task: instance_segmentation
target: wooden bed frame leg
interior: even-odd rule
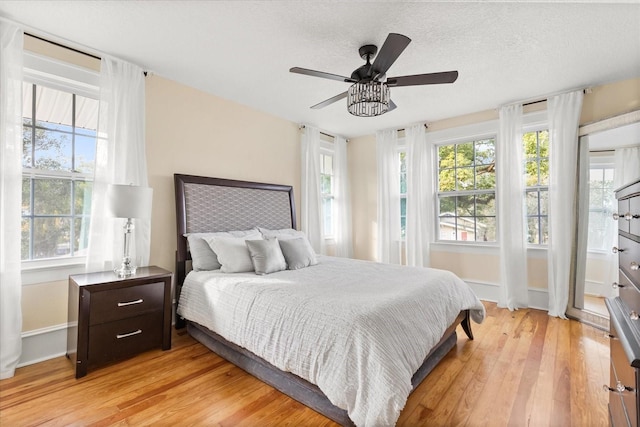
[[[471,322],[469,309],[465,311],[465,316],[462,321],[461,325],[465,333],[470,340],[474,340],[473,333],[471,327]]]

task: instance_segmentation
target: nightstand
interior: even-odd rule
[[[69,276],[68,312],[67,355],[74,365],[77,378],[85,376],[88,370],[155,348],[171,349],[171,289],[172,273],[156,266],[138,268],[135,275],[121,279],[112,271],[73,275]]]

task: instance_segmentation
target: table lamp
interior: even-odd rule
[[[130,276],[135,274],[137,268],[132,261],[130,254],[130,243],[132,235],[134,229],[133,218],[146,219],[150,218],[152,202],[153,188],[130,185],[121,185],[109,184],[107,191],[107,203],[111,216],[118,218],[126,218],[127,220],[124,226],[123,260],[121,266],[113,271],[121,278]]]

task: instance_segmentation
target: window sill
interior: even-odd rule
[[[68,280],[68,276],[72,274],[85,273],[85,257],[69,257],[71,258],[51,259],[32,261],[26,261],[22,262],[22,269],[21,273],[22,285],[25,286],[41,283]]]
[[[441,241],[430,243],[430,248],[435,251],[462,253],[472,253],[497,254],[499,250],[499,245],[496,243],[487,244],[489,243],[465,242],[457,242],[451,241],[449,242]]]
[[[484,254],[499,255],[500,247],[498,243],[469,242],[453,241],[447,242],[441,241],[431,243],[430,248],[435,251],[459,253]],[[527,257],[532,258],[546,258],[547,254],[547,245],[541,245],[531,246],[531,245],[527,247]]]

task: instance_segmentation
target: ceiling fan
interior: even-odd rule
[[[458,76],[458,71],[452,71],[393,77],[386,77],[386,73],[412,40],[402,34],[390,33],[376,56],[378,50],[376,45],[367,45],[360,47],[359,52],[362,59],[366,60],[365,64],[355,70],[349,77],[297,67],[292,67],[289,72],[351,83],[351,87],[346,91],[312,106],[311,109],[320,109],[347,97],[347,106],[350,113],[357,116],[368,117],[380,115],[392,110],[397,107],[390,98],[389,87],[394,87],[454,83]],[[373,56],[375,60],[371,63]]]

